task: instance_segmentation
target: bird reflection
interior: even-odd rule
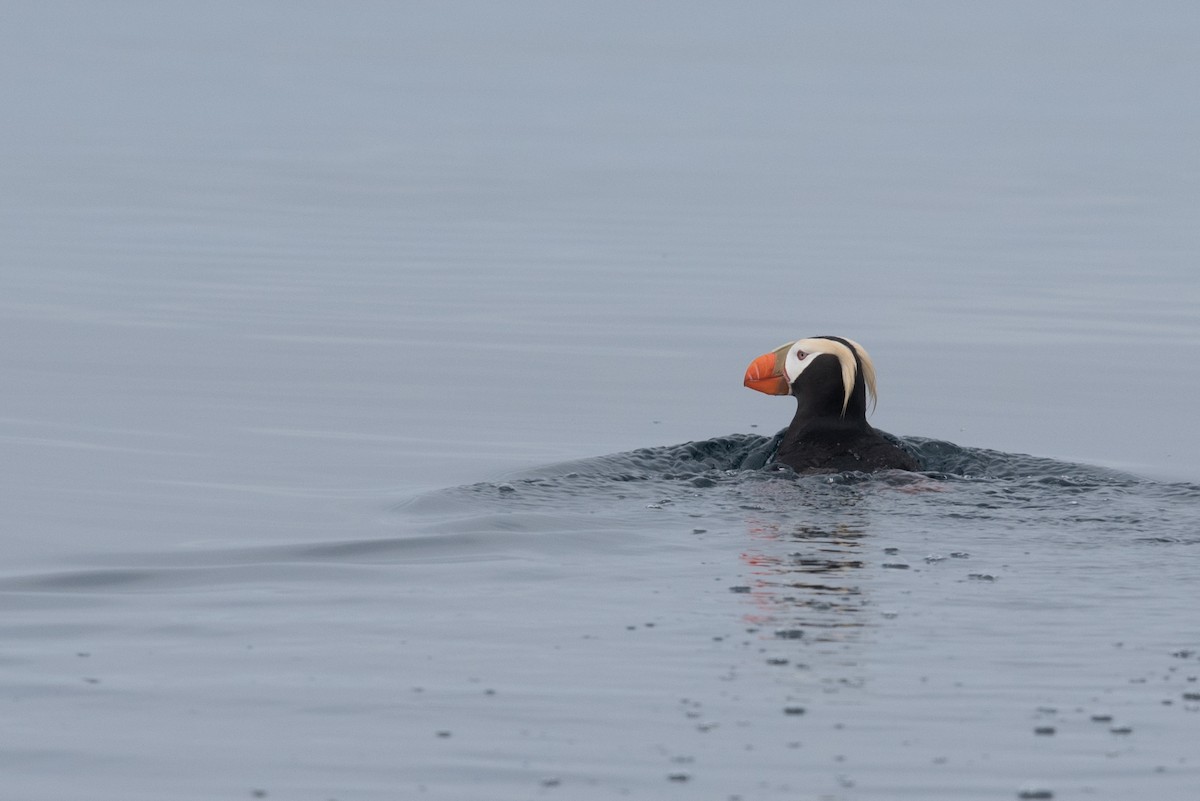
[[[792,637],[808,636],[818,641],[845,640],[850,633],[864,625],[862,615],[866,602],[855,571],[865,566],[861,551],[866,530],[864,524],[838,523],[827,526],[807,524],[786,524],[774,521],[747,520],[748,532],[756,547],[741,553],[741,559],[749,568],[749,589],[741,591],[754,609],[745,614],[745,620],[755,626],[776,628],[778,636]],[[799,633],[812,629],[806,636]]]

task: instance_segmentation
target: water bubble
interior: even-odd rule
[[[1054,796],[1053,791],[1047,788],[1038,786],[1027,786],[1020,789],[1017,794],[1018,799],[1052,799]]]

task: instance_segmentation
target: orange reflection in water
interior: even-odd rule
[[[757,627],[774,627],[781,636],[799,636],[798,631],[814,630],[808,636],[818,641],[843,640],[847,631],[861,628],[865,598],[855,573],[865,565],[861,557],[862,539],[866,534],[865,525],[837,524],[827,527],[748,519],[747,532],[756,547],[743,552],[739,558],[748,568],[748,589],[741,592],[754,608],[743,616],[746,622]]]

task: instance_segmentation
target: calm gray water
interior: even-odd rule
[[[692,799],[1193,799],[1200,784],[1200,631],[1194,588],[1200,541],[1200,279],[1199,12],[1194,4],[884,4],[262,3],[15,4],[0,27],[0,212],[0,516],[5,534],[0,586],[0,798],[25,799]],[[923,455],[926,475],[796,477],[760,466],[768,438],[790,418],[790,403],[741,388],[746,363],[783,341],[815,334],[849,335],[871,349],[882,389],[875,422]]]

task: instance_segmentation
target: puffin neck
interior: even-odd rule
[[[837,358],[830,355],[820,355],[796,378],[791,394],[797,399],[797,409],[790,428],[805,427],[809,423],[821,422],[831,427],[866,427],[866,389],[861,369],[855,371],[854,385],[847,402],[845,394],[840,364]]]

